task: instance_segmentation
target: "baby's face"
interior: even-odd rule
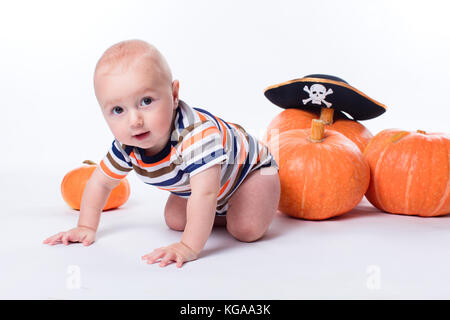
[[[117,140],[126,145],[135,146],[146,149],[148,155],[152,155],[162,150],[170,137],[172,122],[178,102],[178,92],[179,84],[177,80],[171,83],[162,77],[158,69],[139,64],[124,71],[117,71],[112,73],[96,75],[95,86],[95,92],[105,118],[113,134]]]

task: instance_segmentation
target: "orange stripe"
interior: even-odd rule
[[[227,139],[227,132],[226,125],[220,120],[222,119],[217,118],[217,119],[219,122],[221,126],[223,133],[223,147],[225,148],[226,143]]]
[[[231,177],[224,185],[221,189],[217,197],[218,198],[220,197],[227,187],[231,179]]]
[[[168,191],[175,190],[178,188],[165,188],[156,186],[160,189]]]
[[[201,113],[197,111],[196,111],[199,116],[201,121],[206,121],[207,120],[205,116]]]
[[[190,146],[196,142],[198,142],[208,136],[215,133],[220,133],[217,127],[210,127],[192,136],[188,139],[184,141],[183,142],[181,148],[181,152],[183,152],[183,150],[188,148]]]
[[[156,166],[165,162],[171,161],[170,160],[171,156],[176,152],[175,149],[176,148],[171,147],[171,152],[163,159],[155,163],[149,164],[145,163],[141,160],[137,159],[137,158],[133,150],[130,154],[130,157],[132,157],[138,162],[139,166],[144,167],[151,167]]]
[[[260,146],[261,150],[258,155],[257,159],[257,163],[259,163],[261,156],[264,150],[263,146],[262,146],[261,142],[258,141],[258,145]]]
[[[220,124],[223,132],[224,132],[223,143],[222,141],[223,147],[225,147],[227,136],[227,131],[226,127],[222,121],[218,118],[214,116],[213,116],[215,120],[216,120],[221,123]],[[199,116],[201,120],[202,121],[206,121],[207,119],[203,114],[197,111],[196,111]]]
[[[116,179],[122,179],[127,175],[119,175],[115,173],[110,170],[109,169],[106,165],[103,160],[101,160],[100,165],[103,171],[109,176]]]

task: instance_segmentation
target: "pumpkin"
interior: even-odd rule
[[[286,131],[272,138],[268,144],[269,149],[274,156],[279,166],[279,172],[281,191],[279,206],[279,210],[283,213],[293,217],[311,220],[322,220],[341,215],[353,209],[362,199],[369,185],[370,171],[367,162],[356,145],[342,134],[333,130],[326,130],[323,120],[313,119],[311,129],[297,129]]]
[[[263,141],[267,143],[275,135],[293,129],[306,129],[311,127],[311,120],[319,118],[324,121],[328,130],[334,130],[342,134],[354,142],[362,152],[370,140],[373,136],[369,130],[362,124],[354,120],[347,118],[344,114],[339,111],[336,112],[336,116],[334,118],[334,109],[330,108],[322,108],[320,113],[312,111],[307,111],[299,109],[287,109],[278,114],[270,123],[263,137]]]
[[[82,163],[86,164],[67,173],[64,177],[61,184],[61,191],[64,201],[72,208],[76,210],[80,210],[82,196],[87,182],[97,166],[97,164],[89,160],[87,160]],[[125,177],[111,192],[103,210],[103,211],[117,208],[124,204],[128,200],[130,193],[129,183]]]
[[[387,129],[378,133],[371,141],[363,153],[369,164],[371,171],[371,180],[366,197],[372,205],[385,212],[399,214],[424,216],[438,216],[450,213],[450,135],[441,133],[427,133],[421,130],[413,132],[396,129]]]

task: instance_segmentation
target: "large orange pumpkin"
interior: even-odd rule
[[[76,210],[80,210],[82,196],[87,182],[97,166],[94,162],[87,160],[82,163],[86,164],[67,173],[64,177],[61,184],[61,190],[62,196],[66,203],[72,208]],[[103,210],[103,211],[117,208],[124,204],[128,200],[130,193],[129,181],[125,178],[120,181],[119,185],[112,190]]]
[[[374,206],[383,211],[398,214],[426,216],[438,216],[450,213],[450,135],[441,133],[427,133],[420,130],[416,132],[404,131],[396,129],[387,129],[378,133],[371,141],[364,152],[371,169],[371,180],[366,197]]]
[[[322,108],[320,113],[312,111],[307,111],[299,109],[287,109],[278,114],[270,123],[263,138],[264,142],[268,143],[273,135],[294,129],[306,129],[311,127],[311,120],[319,118],[324,121],[326,125],[326,129],[333,130],[339,132],[354,142],[362,152],[370,140],[373,136],[369,130],[362,124],[354,120],[349,119],[345,115],[338,111],[334,114],[334,109],[330,108]]]
[[[333,130],[325,130],[323,121],[314,119],[311,129],[296,129],[283,132],[269,141],[268,146],[279,165],[279,173],[281,188],[281,193],[279,205],[279,210],[284,213],[293,217],[311,220],[322,220],[343,214],[354,208],[361,200],[369,185],[370,171],[367,163],[357,146],[342,134]]]

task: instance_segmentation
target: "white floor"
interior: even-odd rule
[[[143,185],[132,173],[129,178],[132,188],[132,196],[124,208],[103,214],[96,242],[88,248],[78,244],[50,246],[41,243],[46,237],[77,225],[77,213],[66,206],[60,195],[59,185],[66,170],[48,167],[32,173],[10,169],[1,173],[0,189],[2,196],[1,220],[3,224],[0,241],[0,299],[431,299],[450,299],[450,248],[450,216],[435,218],[421,218],[380,213],[364,199],[354,210],[338,218],[320,222],[304,221],[278,215],[264,238],[256,243],[242,243],[235,240],[223,229],[215,228],[199,260],[187,264],[179,270],[173,264],[165,268],[144,263],[140,257],[156,248],[179,240],[181,234],[166,228],[162,213],[168,193]]]

